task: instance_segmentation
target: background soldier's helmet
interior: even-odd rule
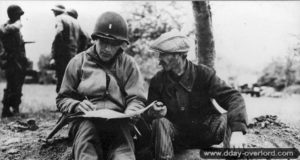
[[[59,4],[57,5],[56,5],[51,9],[53,12],[64,13],[65,11],[65,6]]]
[[[128,35],[128,29],[127,24],[123,17],[119,14],[114,12],[106,12],[102,14],[97,20],[92,37],[94,40],[98,38],[99,37],[106,38],[114,40],[119,40],[124,41],[128,44],[129,44]]]
[[[20,6],[16,5],[10,5],[7,9],[7,13],[9,18],[11,19],[22,15],[24,14],[24,12]]]
[[[163,34],[150,45],[150,48],[158,52],[169,53],[178,53],[187,54],[187,51],[188,53],[190,47],[186,36],[177,31],[172,31]]]
[[[67,14],[76,19],[78,18],[78,12],[74,9],[68,9],[67,12]]]

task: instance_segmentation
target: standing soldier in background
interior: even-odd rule
[[[79,51],[84,49],[80,49],[80,38],[82,34],[83,33],[79,24],[78,21],[65,13],[65,7],[62,5],[56,5],[52,10],[56,18],[56,26],[55,24],[56,34],[54,40],[52,44],[52,58],[50,62],[51,65],[55,65],[56,75],[57,79],[57,83],[56,92],[59,92],[62,81],[62,80],[64,73],[66,67],[71,58],[75,56]]]
[[[7,86],[5,90],[4,88],[3,107],[2,117],[8,117],[13,116],[13,114],[19,113],[19,106],[21,102],[22,91],[22,87],[24,82],[26,72],[27,62],[24,43],[22,35],[20,31],[22,26],[21,21],[21,17],[24,13],[20,6],[16,5],[10,5],[7,10],[7,12],[9,19],[5,24],[1,25],[0,30],[0,44],[1,66],[5,71],[5,75],[7,79]],[[9,107],[12,107],[13,111],[12,113]]]
[[[92,41],[88,33],[86,32],[82,29],[81,31],[83,32],[80,34],[80,42],[78,50],[78,54],[79,53],[85,50],[91,46],[92,46],[91,40]],[[75,9],[71,8],[67,10],[67,14],[77,20],[79,15],[78,16],[78,12]]]

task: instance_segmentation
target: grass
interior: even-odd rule
[[[246,104],[247,112],[250,120],[255,117],[262,115],[271,114],[278,115],[279,118],[288,123],[293,123],[295,124],[300,123],[300,107],[300,95],[296,95],[288,97],[278,98],[263,97],[257,98],[250,97],[245,95],[244,97]],[[56,110],[55,99],[56,98],[55,85],[47,85],[29,84],[25,84],[23,87],[22,103],[20,107],[20,113],[31,113],[47,111],[51,110],[54,111]],[[2,100],[3,94],[3,89],[7,86],[3,81],[0,85],[0,97]],[[2,112],[2,103],[0,103],[0,112]]]
[[[20,112],[23,113],[32,113],[40,111],[49,110],[56,110],[55,99],[56,98],[55,85],[47,85],[29,84],[25,84],[23,87],[23,91],[22,102],[20,106]],[[6,86],[6,83],[0,83],[0,97],[2,101],[3,95],[3,91]],[[0,107],[1,111],[0,111],[2,114],[2,108],[3,106],[1,102]]]

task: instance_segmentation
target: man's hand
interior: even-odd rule
[[[246,136],[242,134],[244,133],[240,132],[233,132],[231,138],[230,147],[233,148],[244,148],[246,144]]]
[[[149,116],[156,118],[161,118],[165,116],[167,112],[167,109],[165,105],[161,102],[158,101],[153,104],[153,107],[150,108],[148,112]]]
[[[83,101],[79,103],[80,104],[75,107],[75,112],[82,112],[86,113],[87,112],[96,110],[96,106],[93,104],[88,100],[83,100]]]

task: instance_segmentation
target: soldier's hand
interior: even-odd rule
[[[131,105],[127,107],[124,113],[127,114],[132,114],[140,110],[141,109],[143,109],[142,106]]]
[[[86,113],[87,112],[96,110],[96,106],[93,104],[88,100],[83,100],[83,101],[79,103],[75,109],[76,112],[82,112]]]
[[[153,107],[150,108],[148,112],[149,116],[156,118],[160,118],[165,116],[167,112],[167,107],[161,102],[158,101],[153,104]]]
[[[141,108],[138,106],[130,105],[132,106],[128,106],[125,111],[124,113],[127,114],[133,114],[140,110]],[[136,123],[140,118],[140,115],[135,115],[137,116],[131,117],[131,119],[132,123]]]

